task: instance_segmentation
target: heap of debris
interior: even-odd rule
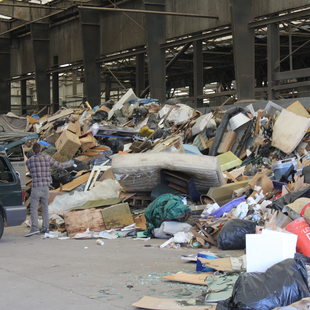
[[[298,100],[286,109],[272,102],[268,103],[264,109],[255,111],[252,104],[242,108],[238,106],[229,109],[215,108],[206,114],[174,101],[163,106],[155,99],[138,99],[130,89],[117,103],[107,102],[101,106],[93,108],[63,109],[52,115],[31,115],[24,119],[9,115],[2,116],[0,123],[5,122],[10,131],[17,127],[36,135],[45,152],[58,161],[75,160],[75,168],[54,170],[49,205],[51,232],[45,237],[56,238],[102,238],[113,239],[121,237],[146,238],[152,237],[166,239],[160,247],[188,247],[202,249],[194,259],[197,263],[197,272],[243,273],[232,289],[237,277],[226,278],[225,283],[232,282],[219,292],[227,292],[217,297],[215,288],[206,298],[207,303],[213,303],[228,298],[225,302],[219,303],[218,309],[230,309],[234,307],[241,309],[264,309],[266,303],[274,307],[288,305],[310,295],[309,288],[301,279],[307,272],[306,259],[294,258],[296,251],[310,258],[310,165],[309,142],[310,114]],[[299,287],[299,291],[285,299],[285,289],[278,291],[277,301],[270,301],[264,291],[258,299],[242,296],[236,290],[244,285],[257,285],[248,272],[264,272],[260,275],[262,284],[266,277],[277,276],[276,271],[282,273],[283,283]],[[248,260],[238,257],[222,257],[206,250],[214,247],[224,250],[246,250]],[[221,282],[220,275],[209,283],[210,273],[206,273],[204,280],[196,278],[193,283],[214,286]],[[186,282],[193,281],[193,275],[178,274],[167,280]],[[300,279],[291,279],[289,271],[300,268]],[[31,143],[25,146],[26,156],[31,156]],[[31,175],[27,181],[28,193],[31,186]],[[134,305],[145,307],[145,303],[141,301]],[[278,285],[270,282],[270,290],[276,290],[273,285]]]

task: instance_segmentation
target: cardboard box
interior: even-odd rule
[[[87,150],[96,146],[97,144],[97,140],[90,134],[85,137],[81,138],[80,137],[81,147],[83,152],[87,151]]]
[[[73,122],[70,122],[68,125],[67,130],[68,130],[73,133],[77,135],[78,136],[82,135],[81,134],[81,127],[79,122],[77,121]]]
[[[68,157],[73,158],[73,157],[81,146],[81,143],[78,136],[67,130],[63,131],[59,138],[57,140],[55,144],[57,151],[61,154]]]
[[[64,155],[59,152],[57,152],[53,154],[52,158],[59,162],[64,162],[68,161],[72,159],[73,158],[67,155]]]

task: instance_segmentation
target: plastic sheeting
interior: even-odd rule
[[[119,197],[120,189],[121,189],[120,184],[115,180],[109,179],[103,181],[99,183],[93,188],[89,191],[85,192],[74,191],[73,193],[64,194],[59,196],[56,196],[53,202],[49,206],[49,214],[50,216],[55,214],[62,215],[67,212],[71,209],[78,206],[82,205],[88,201]]]

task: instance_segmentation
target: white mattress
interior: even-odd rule
[[[159,153],[146,153],[124,154],[117,154],[112,157],[112,170],[116,178],[124,189],[129,192],[138,191],[152,191],[156,186],[160,184],[160,171],[163,169],[182,172],[192,176],[198,190],[203,192],[207,191],[209,187],[216,187],[223,184],[223,177],[217,158],[212,156],[185,154],[187,153],[179,153],[161,152]]]

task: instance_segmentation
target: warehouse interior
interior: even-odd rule
[[[3,309],[130,310],[310,310],[310,0],[0,0],[0,248],[1,305]]]
[[[309,16],[310,10],[308,1],[263,1],[222,0],[218,2],[199,0],[189,2],[181,0],[124,1],[50,1],[43,4],[37,1],[4,1],[0,2],[1,77],[0,109],[2,113],[12,110],[19,114],[49,105],[56,111],[60,104],[78,104],[84,100],[95,106],[110,99],[118,100],[127,89],[133,88],[138,96],[157,98],[161,101],[177,97],[195,107],[233,103],[237,100],[260,99],[277,99],[309,96],[308,88],[309,78]],[[156,11],[151,15],[147,10]]]

